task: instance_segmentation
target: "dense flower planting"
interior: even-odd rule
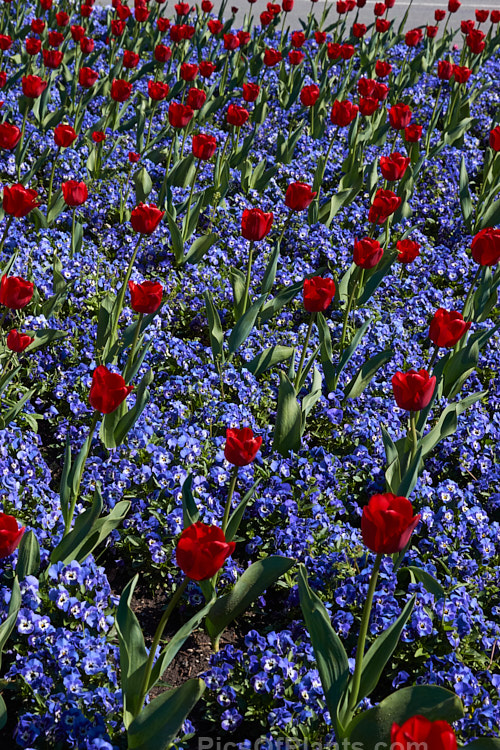
[[[228,8],[138,0],[132,7],[115,0],[109,8],[47,0],[25,4],[12,0],[0,8],[0,274],[0,509],[0,733],[5,747],[37,748],[195,748],[199,737],[233,741],[238,748],[272,748],[288,737],[304,747],[352,739],[371,749],[378,738],[401,747],[424,741],[434,750],[500,748],[500,511],[498,441],[500,426],[498,290],[500,250],[500,12],[479,10],[452,32],[457,0],[431,15],[427,28],[409,29],[391,20],[392,1],[375,3],[372,23],[360,23],[361,0],[339,0],[290,29],[287,17],[294,0],[249,7],[241,29]],[[202,643],[205,657],[180,675],[179,661]]]

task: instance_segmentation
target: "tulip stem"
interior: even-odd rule
[[[16,155],[17,167],[17,179],[20,183],[21,159],[22,149],[24,140],[26,124],[29,110],[27,105],[26,106],[23,117],[21,133],[21,136]]]
[[[358,696],[361,678],[362,668],[362,664],[372,605],[382,557],[380,553],[376,556],[371,576],[362,616],[356,652],[355,668],[351,683],[350,695],[348,705],[348,711],[352,714],[358,702]]]
[[[159,197],[159,206],[161,207],[164,203],[167,186],[167,183],[170,166],[174,144],[177,139],[177,133],[174,131],[170,145],[166,163],[164,177]]]
[[[71,246],[71,250],[70,257],[72,258],[74,257],[75,249],[75,235],[76,213],[76,208],[73,208],[72,219],[72,225]]]
[[[233,467],[229,484],[228,493],[221,528],[224,534],[225,535],[229,518],[229,514],[231,509],[232,501],[233,496],[236,485],[238,474],[238,466],[233,466]]]
[[[65,520],[65,528],[63,537],[67,535],[70,532],[76,504],[79,494],[80,487],[84,472],[86,463],[88,458],[94,433],[99,419],[101,415],[99,411],[94,411],[87,438],[81,449],[84,453],[84,456],[76,485],[72,491],[71,498],[68,510],[68,514]]]
[[[297,371],[294,385],[296,393],[298,393],[299,385],[302,374],[304,362],[305,360],[307,349],[310,339],[314,322],[315,321],[316,313],[312,313],[310,317],[309,323],[302,351],[301,357]]]
[[[0,329],[2,328],[10,308],[6,307],[3,312],[2,316],[0,320]]]
[[[146,142],[146,144],[144,148],[144,152],[147,152],[149,145],[151,137],[152,128],[157,102],[153,100],[151,115],[148,130]]]
[[[277,245],[280,245],[285,233],[289,226],[292,217],[292,213],[291,210],[288,214],[277,242]]]
[[[53,163],[50,176],[49,182],[47,202],[47,215],[50,209],[53,189],[53,184],[55,173],[58,158],[60,154],[60,147],[58,147]]]
[[[412,440],[411,455],[410,462],[412,462],[414,458],[416,453],[418,440],[416,428],[416,422],[417,412],[411,410],[410,415],[410,428]]]
[[[254,242],[250,240],[249,251],[249,255],[246,276],[245,286],[243,295],[242,306],[242,315],[246,312],[249,296],[251,273],[253,257],[253,252]]]
[[[0,254],[3,250],[3,249],[11,224],[13,220],[13,216],[9,215],[6,219],[6,223],[5,227],[0,243]]]
[[[155,633],[149,654],[144,673],[140,696],[140,700],[138,703],[138,711],[136,715],[138,715],[142,709],[144,701],[150,688],[149,684],[153,668],[154,657],[158,646],[162,638],[165,627],[171,614],[179,602],[185,590],[190,579],[186,575],[179,586],[174,593],[167,607],[164,611]]]
[[[364,274],[364,269],[362,269],[361,276],[362,277],[358,277],[359,271],[359,266],[356,272],[356,278],[353,282],[353,287],[348,299],[348,303],[346,309],[344,317],[343,326],[340,344],[339,360],[341,359],[344,349],[347,330],[348,320],[351,309],[358,287],[358,285],[362,283],[362,278]]]
[[[195,170],[195,172],[191,186],[188,200],[182,237],[183,243],[188,239],[189,223],[190,212],[194,190],[199,172],[201,163],[201,159],[198,159]]]
[[[437,357],[439,349],[440,348],[436,345],[428,366],[428,370],[430,373],[432,369]]]
[[[468,321],[469,317],[469,308],[476,283],[479,277],[482,267],[480,264],[477,269],[473,279],[464,303],[463,310],[463,316],[465,321]]]
[[[140,312],[138,319],[131,348],[130,351],[124,374],[124,378],[127,385],[129,384],[129,375],[132,369],[133,362],[138,340],[141,330],[144,314]]]
[[[118,294],[116,301],[116,313],[114,317],[112,329],[110,337],[109,346],[112,347],[116,334],[120,315],[123,307],[123,303],[127,287],[132,271],[135,260],[142,240],[142,234],[139,234],[137,243],[129,263],[125,276],[123,284]]]

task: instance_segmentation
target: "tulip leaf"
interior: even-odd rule
[[[183,723],[202,695],[205,689],[205,683],[200,679],[190,679],[179,687],[161,694],[152,700],[129,725],[127,734],[129,750],[166,750],[179,733]]]
[[[225,535],[227,542],[232,542],[238,530],[246,508],[256,489],[262,480],[258,480],[243,497],[236,508],[231,515],[229,519]]]
[[[338,378],[352,357],[356,350],[361,339],[371,323],[371,319],[367,319],[356,332],[349,346],[344,351],[336,368],[336,376]]]
[[[182,262],[185,263],[197,264],[211,247],[214,245],[218,238],[218,235],[214,233],[210,233],[198,237],[192,244],[189,250],[184,257]]]
[[[289,379],[284,373],[280,373],[280,382],[277,411],[273,442],[273,450],[278,451],[281,455],[286,456],[290,450],[296,451],[300,449],[302,430],[302,411],[297,401],[295,390]]]
[[[500,739],[492,737],[485,737],[476,739],[464,747],[464,750],[500,750]]]
[[[365,282],[365,283],[357,302],[358,306],[363,306],[370,300],[376,290],[380,285],[389,272],[396,259],[396,256],[388,253],[386,253],[380,262],[372,271]]]
[[[20,541],[16,569],[16,573],[18,580],[22,581],[29,575],[37,575],[40,567],[40,549],[38,541],[33,531],[26,531]]]
[[[18,578],[15,575],[13,582],[7,617],[0,625],[0,667],[1,663],[3,650],[16,624],[17,616],[21,606],[22,600]]]
[[[460,401],[448,405],[441,415],[437,424],[418,442],[422,449],[422,459],[443,439],[455,433],[458,426],[458,416],[469,407],[486,396],[489,391],[484,391],[468,396]]]
[[[341,736],[342,730],[343,706],[342,706],[349,677],[349,669],[348,658],[341,640],[331,625],[329,614],[320,598],[309,586],[305,566],[299,564],[298,581],[300,603],[306,626],[310,635],[315,657],[323,688],[327,705],[336,730]]]
[[[316,317],[316,321],[318,329],[320,344],[320,356],[323,373],[325,380],[326,386],[329,392],[335,390],[335,368],[333,364],[333,350],[331,337],[331,333],[323,313],[319,312]]]
[[[264,305],[261,312],[260,317],[263,322],[267,322],[271,318],[285,306],[291,302],[303,288],[303,280],[283,289],[269,302]]]
[[[218,311],[215,307],[212,296],[208,290],[204,294],[208,323],[210,340],[213,356],[215,361],[219,360],[224,362],[224,349],[223,345],[224,341],[224,336]]]
[[[182,262],[184,258],[184,244],[181,231],[177,225],[175,220],[170,212],[167,209],[166,213],[167,221],[171,237],[172,249],[177,264]]]
[[[260,292],[262,295],[269,294],[274,283],[276,277],[277,265],[280,253],[280,247],[279,242],[274,248],[270,256],[263,278]]]
[[[182,497],[183,519],[183,527],[185,528],[197,522],[199,519],[200,514],[192,493],[192,481],[193,477],[190,473],[186,478],[182,486]]]
[[[420,445],[403,476],[400,483],[396,494],[400,496],[409,497],[415,486],[420,472],[422,460],[422,448]]]
[[[472,218],[473,208],[469,184],[469,178],[466,167],[464,156],[462,156],[460,165],[459,182],[459,194],[461,209],[465,224],[470,233],[472,233]]]
[[[319,371],[315,366],[313,373],[312,385],[311,390],[302,400],[301,408],[302,414],[301,432],[304,428],[305,420],[314,406],[321,397],[322,395],[322,378]],[[303,383],[319,349],[318,347],[308,363],[309,367],[304,369],[299,386],[302,387]]]
[[[120,667],[123,698],[123,719],[125,727],[129,726],[141,709],[142,691],[142,686],[144,671],[148,656],[142,631],[138,621],[130,606],[131,601],[138,579],[138,573],[123,590],[116,613],[115,623],[120,647]]]
[[[285,361],[290,358],[294,351],[293,347],[289,347],[277,345],[264,350],[250,361],[243,364],[243,367],[251,372],[257,377],[276,364]]]
[[[391,348],[378,353],[364,362],[351,380],[344,389],[345,398],[357,398],[369,384],[373,378],[374,374],[394,356],[394,352]]]
[[[467,343],[465,347],[461,348],[449,358],[443,372],[443,395],[450,399],[456,396],[465,381],[476,368],[479,360],[479,346],[476,340],[472,340]]]
[[[196,168],[195,158],[192,153],[176,162],[176,163],[168,175],[168,181],[169,185],[184,188],[192,184]]]
[[[280,556],[270,556],[252,564],[238,579],[231,591],[218,599],[213,605],[207,617],[206,624],[207,630],[212,639],[218,639],[228,624],[240,615],[284,574],[295,564],[294,560]]]
[[[153,371],[150,368],[144,375],[140,382],[136,392],[136,401],[133,407],[122,416],[119,421],[114,430],[114,447],[120,445],[139,418],[143,411],[149,399],[149,394],[148,387],[154,379]]]
[[[143,203],[152,191],[153,185],[151,178],[147,170],[144,166],[141,166],[139,170],[136,171],[133,177],[136,197],[136,204]]]
[[[389,748],[391,740],[391,729],[394,722],[400,726],[407,720],[416,715],[421,715],[432,721],[443,720],[451,723],[463,717],[464,711],[462,703],[456,695],[447,689],[434,685],[420,685],[412,687],[404,688],[395,692],[375,707],[356,716],[350,723],[346,729],[346,734],[351,743],[359,742],[365,750],[374,750],[383,746],[377,743],[385,743]]]
[[[51,342],[65,338],[68,334],[66,332],[55,329],[39,329],[34,331],[29,330],[24,332],[33,337],[34,337],[34,341],[27,347],[26,351],[32,351]]]
[[[7,722],[7,708],[5,702],[0,693],[0,730],[4,728]]]
[[[248,304],[248,294],[245,294],[246,288],[246,281],[245,274],[240,269],[234,268],[230,268],[229,275],[233,293],[233,307],[235,319],[236,321],[240,319],[244,310]]]
[[[252,330],[258,315],[267,296],[262,294],[242,316],[238,321],[231,332],[228,342],[228,346],[229,356],[232,356],[244,342],[250,334]]]
[[[408,573],[412,583],[421,583],[429,593],[433,594],[437,599],[445,597],[446,595],[445,591],[441,584],[430,574],[421,568],[414,566],[409,566],[400,568],[398,575]]]
[[[412,613],[416,598],[415,594],[407,603],[399,616],[382,634],[377,637],[363,657],[361,679],[357,699],[357,704],[364,698],[371,694],[376,687],[387,663],[394,652],[398,643],[403,629]]]

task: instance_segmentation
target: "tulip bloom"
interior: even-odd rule
[[[20,277],[9,277],[4,275],[1,279],[0,284],[0,304],[11,310],[18,310],[23,308],[29,304],[33,296],[34,284]]]
[[[389,121],[392,128],[399,130],[405,129],[410,123],[412,115],[412,111],[408,105],[401,103],[392,106],[389,112]]]
[[[447,348],[454,347],[471,326],[471,322],[465,322],[461,313],[457,311],[448,311],[443,308],[439,308],[434,315],[430,324],[429,333],[429,339],[438,347],[445,347]]]
[[[26,334],[19,333],[16,329],[12,329],[9,333],[6,341],[8,349],[16,353],[20,353],[24,351],[34,340],[34,338]]]
[[[210,160],[215,153],[217,146],[217,142],[215,137],[207,134],[199,134],[193,136],[192,143],[192,152],[195,157],[201,160],[206,161]]]
[[[249,112],[244,107],[234,104],[230,104],[227,112],[226,119],[227,123],[235,127],[241,127],[248,121],[249,117]]]
[[[255,83],[244,83],[242,87],[242,93],[244,101],[251,103],[251,102],[255,102],[259,95],[260,91],[260,86]]]
[[[376,193],[369,211],[368,221],[372,223],[382,224],[398,209],[401,204],[402,199],[400,197],[396,196],[394,192],[390,190],[379,189]]]
[[[420,513],[414,516],[411,502],[405,497],[397,496],[392,493],[385,493],[372,496],[368,504],[364,507],[361,522],[362,537],[365,544],[369,549],[377,554],[393,554],[402,551],[407,545],[411,536],[421,517]]]
[[[157,282],[147,281],[140,283],[135,283],[129,279],[128,285],[131,297],[131,306],[134,311],[143,314],[152,314],[160,307],[163,293],[163,288],[161,284]]]
[[[311,313],[325,312],[332,302],[336,290],[335,283],[332,279],[319,277],[305,278],[303,289],[303,303],[305,310]]]
[[[161,101],[165,99],[168,95],[170,88],[168,84],[158,81],[154,81],[150,80],[148,83],[148,94],[150,98],[154,101]]]
[[[400,263],[407,264],[412,262],[417,257],[420,255],[420,245],[418,242],[408,239],[397,241],[396,245],[398,253],[398,257],[397,259]]]
[[[496,152],[500,151],[500,125],[490,131],[489,140],[489,144],[492,149]]]
[[[134,231],[141,234],[150,235],[154,232],[166,213],[153,204],[148,204],[141,203],[133,209],[131,213],[131,223]]]
[[[255,437],[252,428],[228,428],[226,431],[226,442],[224,450],[225,459],[230,463],[237,467],[245,466],[253,462],[262,444],[262,437]]]
[[[407,720],[400,726],[396,723],[392,723],[391,734],[391,745],[400,749],[398,750],[409,750],[418,746],[422,747],[425,746],[433,750],[457,750],[457,742],[455,733],[451,726],[444,720],[432,721],[420,715],[416,715]]]
[[[5,186],[3,194],[3,208],[5,213],[16,218],[22,218],[26,216],[35,208],[39,205],[37,192],[33,189],[27,189],[22,184],[18,183],[11,186]]]
[[[472,241],[471,246],[472,257],[479,265],[486,266],[494,266],[500,259],[500,229],[487,227],[476,234]]]
[[[62,191],[64,199],[67,205],[73,208],[75,208],[85,203],[88,197],[88,190],[85,182],[78,182],[74,180],[70,180],[62,183]]]
[[[194,110],[189,106],[175,102],[171,102],[168,111],[168,117],[170,125],[175,128],[180,129],[186,127],[194,116]]]
[[[22,76],[22,87],[23,95],[29,98],[34,99],[38,98],[43,92],[49,84],[37,75]]]
[[[213,577],[223,566],[226,559],[235,551],[235,542],[226,543],[224,531],[216,526],[197,522],[185,529],[180,536],[176,549],[176,558],[177,564],[187,577],[197,581],[206,580]]]
[[[389,181],[396,181],[402,179],[410,162],[410,158],[404,156],[398,152],[394,152],[388,156],[384,156],[380,157],[380,168],[383,178]]]
[[[87,67],[82,67],[79,71],[79,84],[84,88],[88,89],[92,88],[98,79],[99,75],[97,71],[95,71],[91,68]]]
[[[333,104],[330,116],[331,123],[340,127],[348,127],[358,114],[358,107],[349,101],[343,101],[335,100],[334,104]]]
[[[207,98],[206,93],[202,90],[193,87],[189,89],[188,94],[186,98],[186,105],[190,107],[194,110],[198,110],[202,108],[205,103]]]
[[[314,106],[319,98],[320,92],[319,87],[315,84],[311,84],[303,87],[300,93],[300,100],[303,106],[310,107]]]
[[[406,373],[400,372],[396,372],[392,379],[392,384],[394,396],[397,404],[401,409],[412,412],[420,411],[428,405],[434,393],[436,382],[436,376],[431,377],[425,368],[418,371],[411,369]]]
[[[54,141],[56,145],[60,148],[67,148],[73,144],[77,137],[77,135],[73,127],[65,124],[61,124],[54,128]]]
[[[259,208],[253,208],[243,210],[241,222],[241,233],[244,238],[252,242],[261,240],[270,232],[273,222],[274,216],[272,212],[265,213]]]
[[[0,124],[0,147],[1,149],[10,151],[16,148],[21,138],[21,130],[16,126],[5,122]]]
[[[353,254],[353,262],[359,267],[366,269],[370,269],[376,266],[380,261],[383,256],[384,251],[383,248],[379,242],[372,238],[366,237],[360,240],[355,240]]]
[[[107,367],[101,365],[93,372],[92,382],[89,394],[89,402],[94,409],[102,414],[108,414],[114,412],[133,389],[133,386],[127,386],[124,379],[121,375],[110,372]]]
[[[18,523],[14,516],[9,515],[2,512],[0,515],[0,559],[4,559],[12,554],[18,546],[25,531],[25,527],[18,528]]]
[[[130,98],[132,90],[132,84],[124,79],[113,79],[111,87],[110,95],[113,100],[120,103],[124,102]]]
[[[317,195],[317,191],[312,191],[312,188],[308,184],[301,182],[294,182],[288,186],[285,197],[285,205],[293,211],[302,211],[307,209]]]

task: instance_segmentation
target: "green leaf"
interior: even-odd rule
[[[357,700],[358,704],[362,699],[371,694],[376,687],[378,683],[386,665],[394,652],[399,641],[401,633],[411,614],[416,600],[415,594],[407,603],[398,618],[381,634],[377,637],[363,657],[361,680]]]
[[[396,494],[399,496],[409,497],[415,486],[420,472],[422,460],[422,447],[418,446],[415,456],[406,470],[402,478]]]
[[[465,750],[500,750],[500,739],[491,737],[483,737],[475,740],[465,746]]]
[[[277,265],[280,253],[280,246],[278,243],[271,253],[263,278],[260,293],[263,295],[269,294],[274,283],[276,277]]]
[[[190,473],[186,478],[182,486],[182,497],[183,519],[183,527],[185,528],[197,522],[199,519],[200,514],[193,496],[191,487],[193,478]]]
[[[134,174],[133,179],[135,188],[136,202],[138,204],[146,201],[153,188],[153,184],[150,175],[144,166],[141,166],[139,170]]]
[[[83,545],[90,534],[92,528],[96,520],[101,514],[103,506],[100,490],[96,486],[91,507],[77,516],[72,530],[66,535],[62,539],[59,543],[53,550],[50,556],[50,560],[52,564],[60,561],[66,564],[77,558],[76,557],[78,549]]]
[[[374,374],[394,356],[394,352],[391,348],[378,353],[364,362],[351,380],[344,389],[345,397],[353,399],[358,397],[369,384],[373,378]]]
[[[486,396],[489,391],[484,391],[468,396],[460,401],[448,405],[442,413],[438,422],[419,442],[422,449],[422,459],[443,439],[455,433],[458,426],[458,416],[469,407]]]
[[[1,694],[0,695],[0,730],[4,728],[7,722],[7,708],[5,703]]]
[[[39,329],[35,331],[28,330],[25,332],[34,337],[34,341],[27,347],[26,351],[32,351],[54,341],[63,339],[67,336],[66,332],[54,329]]]
[[[356,331],[350,344],[344,351],[336,368],[336,374],[338,378],[352,357],[356,350],[359,343],[372,321],[369,319],[363,323],[361,327]]]
[[[238,321],[231,332],[228,342],[229,355],[232,356],[244,342],[250,334],[254,326],[255,322],[265,300],[266,295],[261,295],[257,300],[244,314]]]
[[[391,727],[394,722],[401,726],[408,719],[416,715],[421,715],[432,721],[443,720],[451,723],[463,717],[464,713],[463,706],[460,700],[454,693],[441,687],[433,685],[423,686],[419,685],[402,689],[395,692],[375,707],[356,716],[346,729],[347,736],[351,742],[360,742],[365,750],[374,750],[381,747],[378,743],[385,743],[389,748],[391,736]]]
[[[124,440],[128,433],[137,421],[142,413],[149,399],[149,394],[148,387],[154,379],[153,371],[150,368],[144,375],[136,391],[136,401],[134,405],[119,421],[115,428],[114,435],[114,441],[116,446],[120,445]]]
[[[278,578],[286,572],[295,564],[294,560],[280,556],[271,556],[251,564],[238,579],[230,592],[220,598],[213,604],[206,621],[207,630],[212,639],[218,638],[230,622],[246,611],[251,604],[278,580]]]
[[[98,321],[96,339],[96,352],[103,351],[108,341],[111,329],[113,308],[115,303],[115,294],[107,293],[101,302],[98,314]]]
[[[123,711],[123,718],[125,727],[129,727],[141,708],[140,702],[142,697],[142,685],[145,665],[148,657],[141,628],[137,619],[130,606],[131,601],[138,578],[138,573],[134,578],[129,582],[122,593],[116,614],[115,622],[120,648],[120,667],[124,706]]]
[[[236,321],[240,319],[243,313],[244,308],[248,307],[248,294],[246,294],[246,278],[244,273],[240,269],[232,267],[229,271],[229,276],[233,293],[233,307],[235,319]]]
[[[264,305],[261,312],[260,317],[263,322],[267,322],[271,318],[285,306],[291,302],[303,288],[303,281],[299,281],[292,285],[281,290],[272,300]]]
[[[363,306],[370,300],[376,290],[380,285],[389,272],[396,259],[397,256],[386,252],[383,258],[375,268],[365,283],[357,302],[358,306]]]
[[[313,373],[313,377],[311,390],[302,400],[301,408],[302,414],[302,423],[301,430],[303,431],[306,419],[313,407],[322,396],[322,378],[319,371],[315,366]],[[314,354],[309,361],[309,368],[314,360]],[[307,375],[307,371],[305,367],[304,371],[303,378]],[[304,381],[301,377],[301,383]]]
[[[219,359],[223,362],[225,358],[223,344],[224,340],[224,336],[218,311],[215,307],[212,296],[207,289],[204,294],[208,323],[212,352],[215,360]]]
[[[301,442],[302,426],[302,411],[297,401],[295,390],[289,379],[284,373],[280,373],[280,384],[278,396],[278,402],[276,419],[273,442],[273,450],[278,451],[281,455],[286,456],[289,451],[295,451],[299,450]]]
[[[298,580],[300,603],[306,626],[310,635],[327,705],[336,731],[341,735],[342,725],[342,706],[349,677],[349,671],[348,658],[341,640],[331,625],[329,614],[321,600],[308,586],[306,567],[299,565]]]
[[[22,600],[20,588],[17,576],[16,576],[13,581],[8,613],[6,618],[0,625],[0,667],[3,650],[15,626],[17,618],[17,615],[20,609]]]
[[[29,575],[37,575],[40,567],[40,549],[38,541],[33,531],[31,529],[23,535],[20,543],[16,568],[16,573],[18,580],[22,581]]]
[[[168,181],[170,185],[184,188],[191,184],[196,170],[195,159],[194,155],[192,153],[187,156],[179,160],[172,169],[168,177]]]
[[[232,542],[238,530],[246,508],[256,489],[262,480],[258,480],[245,495],[231,515],[229,519],[225,535],[227,542]]]
[[[462,156],[461,160],[459,178],[459,193],[460,203],[464,220],[465,223],[470,233],[472,233],[472,218],[473,208],[469,185],[469,178],[466,167],[464,156]]]
[[[167,750],[177,735],[183,723],[202,695],[205,689],[205,683],[200,679],[192,679],[175,689],[164,693],[157,697],[143,709],[137,718],[132,721],[127,732],[129,750]]]
[[[430,574],[421,568],[414,566],[408,566],[400,569],[398,573],[402,574],[407,572],[410,575],[411,583],[422,583],[427,591],[435,596],[437,599],[445,597],[445,591],[441,584]]]
[[[171,237],[172,249],[175,259],[178,264],[183,262],[184,258],[184,244],[181,231],[177,225],[175,220],[168,210],[166,212],[167,221]]]
[[[218,238],[218,235],[214,233],[210,233],[198,237],[192,244],[189,250],[183,258],[183,263],[197,264],[211,247],[214,245]]]
[[[249,362],[245,362],[242,366],[251,372],[257,377],[278,363],[285,361],[290,358],[294,350],[293,347],[289,347],[278,345],[266,349],[256,356]]]

